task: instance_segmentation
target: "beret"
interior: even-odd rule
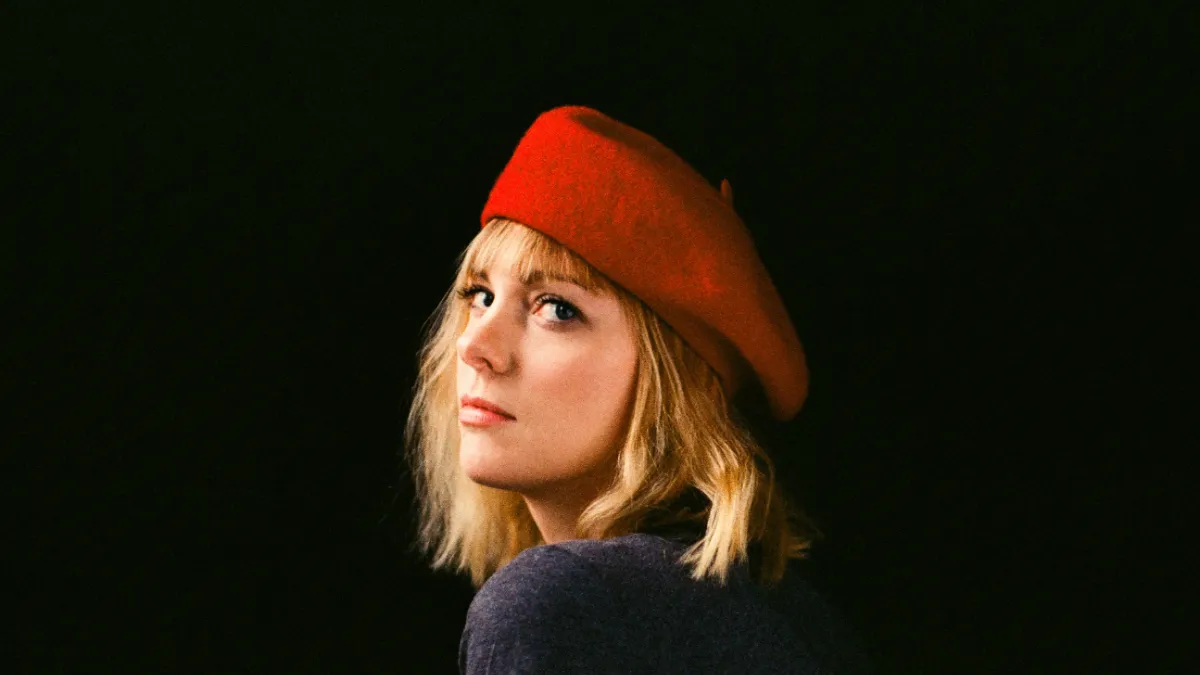
[[[493,186],[481,214],[482,227],[496,216],[513,220],[558,241],[654,310],[718,375],[730,401],[746,384],[760,386],[773,418],[784,422],[797,414],[807,394],[808,374],[804,352],[783,302],[757,252],[747,228],[732,208],[732,192],[726,180],[719,192],[678,155],[651,136],[586,106],[563,106],[541,113],[526,131]]]

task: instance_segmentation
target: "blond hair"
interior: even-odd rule
[[[527,280],[536,272],[575,280],[588,290],[616,297],[637,341],[636,385],[628,423],[617,457],[615,480],[581,513],[576,530],[577,539],[605,539],[642,531],[650,526],[699,525],[705,533],[677,561],[691,566],[692,579],[714,578],[723,585],[732,566],[748,558],[752,544],[759,552],[751,573],[762,585],[775,585],[785,573],[789,559],[806,557],[813,541],[821,537],[820,529],[792,504],[776,481],[774,463],[744,423],[745,417],[727,401],[718,375],[652,309],[558,242],[516,222],[499,218],[491,220],[458,257],[455,282],[426,323],[404,436],[404,449],[418,505],[414,545],[431,559],[430,566],[468,574],[476,588],[525,549],[545,543],[520,494],[478,484],[467,478],[458,463],[459,434],[456,393],[457,339],[465,329],[470,313],[455,291],[467,283],[473,271],[485,270],[498,260],[513,261],[513,274]],[[701,493],[707,502],[699,511],[680,506],[684,495]]]

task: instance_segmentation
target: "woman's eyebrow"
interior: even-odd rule
[[[535,270],[521,279],[521,283],[525,286],[537,286],[552,282],[559,282],[568,283],[576,286],[587,293],[591,293],[579,280],[570,277],[552,274],[547,273],[541,270]],[[486,271],[482,270],[471,271],[469,276],[473,277],[486,282],[490,282]]]

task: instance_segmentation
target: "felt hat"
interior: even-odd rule
[[[525,133],[492,188],[481,215],[482,227],[497,216],[519,222],[561,243],[654,310],[718,375],[730,401],[746,386],[759,386],[774,419],[786,422],[798,412],[807,396],[808,376],[804,352],[784,304],[756,250],[748,230],[732,207],[732,190],[725,180],[720,192],[675,153],[654,138],[593,109],[581,106],[563,106],[541,113]]]

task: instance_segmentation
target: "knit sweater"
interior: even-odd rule
[[[856,632],[801,575],[794,562],[780,585],[767,591],[754,584],[744,562],[732,567],[725,588],[713,581],[697,582],[689,577],[687,567],[676,562],[690,540],[640,533],[604,540],[574,540],[528,548],[489,578],[471,601],[460,643],[458,668],[463,675],[488,675],[536,673],[588,674],[696,673],[861,675],[873,672]]]

